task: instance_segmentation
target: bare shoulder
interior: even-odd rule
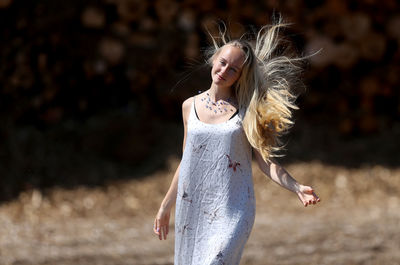
[[[183,102],[182,107],[182,113],[185,124],[186,123],[188,119],[188,117],[190,113],[190,109],[193,101],[193,97],[191,97],[187,99]]]
[[[189,97],[191,98],[187,98],[183,103],[182,106],[182,110],[186,111],[190,110],[191,105],[193,101],[193,97]]]

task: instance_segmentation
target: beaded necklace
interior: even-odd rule
[[[234,109],[232,107],[235,101],[234,100],[232,97],[229,97],[226,101],[221,99],[215,102],[211,100],[209,93],[207,91],[206,96],[201,97],[201,101],[205,101],[206,102],[205,107],[206,108],[214,112],[214,114],[226,112],[228,112],[228,106],[230,106],[229,109],[232,112],[234,112]],[[201,93],[201,91],[198,92]]]

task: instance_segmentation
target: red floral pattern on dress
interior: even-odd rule
[[[234,168],[232,169],[236,172],[237,167],[239,169],[241,168],[239,168],[240,166],[240,162],[232,160],[230,156],[226,154],[227,157],[229,161],[228,167],[230,168]]]

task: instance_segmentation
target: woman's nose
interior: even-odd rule
[[[228,68],[229,67],[224,66],[221,70],[221,73],[225,74],[227,72]]]

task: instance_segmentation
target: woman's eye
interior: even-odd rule
[[[225,62],[224,61],[220,61],[221,65],[225,65]]]

